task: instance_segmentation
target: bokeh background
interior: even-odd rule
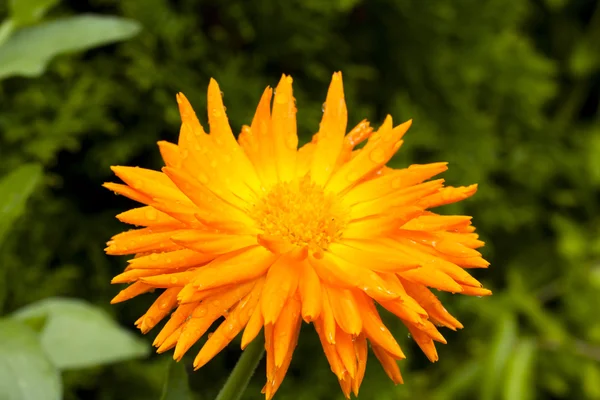
[[[234,130],[249,122],[265,85],[274,86],[282,73],[293,75],[301,141],[306,143],[317,129],[331,72],[343,70],[350,126],[367,117],[376,127],[389,112],[397,123],[412,117],[414,121],[400,153],[391,161],[394,167],[445,160],[451,165],[444,177],[449,185],[480,184],[477,196],[442,211],[473,215],[492,267],[474,272],[494,293],[493,297],[475,298],[441,294],[446,307],[466,326],[461,332],[442,331],[449,343],[438,347],[440,362],[431,365],[397,321],[385,318],[409,357],[400,364],[406,384],[394,387],[374,358],[370,359],[359,399],[600,399],[600,2],[588,0],[293,0],[220,1],[214,0],[0,0],[0,140],[0,314],[0,392],[12,399],[61,399],[136,400],[177,398],[164,388],[168,369],[181,399],[213,399],[240,355],[239,346],[231,346],[198,372],[189,374],[189,392],[185,385],[190,364],[171,366],[170,353],[157,356],[148,348],[156,332],[144,337],[133,329],[133,323],[153,301],[153,294],[111,307],[108,302],[121,288],[108,283],[127,264],[124,257],[106,257],[102,250],[107,239],[125,228],[113,217],[134,204],[100,187],[112,179],[110,165],[162,166],[156,141],[176,141],[179,125],[175,94],[184,91],[205,123],[206,90],[210,76],[219,81]],[[312,328],[305,325],[290,370],[276,399],[343,399]],[[265,378],[261,363],[243,399],[257,399]],[[26,382],[19,390],[11,386],[15,381]]]

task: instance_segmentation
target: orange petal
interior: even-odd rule
[[[112,191],[118,195],[122,195],[133,200],[145,204],[149,204],[154,200],[150,197],[138,191],[133,189],[128,186],[121,184],[106,182],[102,186]]]
[[[368,355],[368,351],[367,342],[364,334],[361,334],[353,340],[354,346],[354,350],[356,355],[357,363],[357,371],[355,376],[352,382],[352,390],[355,396],[358,396],[359,392],[359,389],[365,374]]]
[[[214,256],[201,253],[187,249],[183,249],[170,252],[153,253],[145,256],[132,259],[128,261],[129,263],[128,270],[135,269],[156,269],[167,268],[175,270],[184,269],[201,266],[214,259]]]
[[[256,139],[257,153],[256,157],[251,159],[261,180],[267,187],[271,187],[276,183],[278,178],[277,173],[277,165],[275,161],[275,154],[273,134],[271,123],[271,111],[270,111],[272,95],[272,89],[267,86],[261,98],[251,125],[250,130]]]
[[[423,285],[417,283],[413,283],[402,279],[401,280],[408,295],[415,299],[427,312],[434,319],[445,326],[453,330],[462,329],[464,326],[447,311],[436,296],[427,288]]]
[[[327,288],[329,300],[336,322],[342,330],[348,334],[356,336],[360,334],[362,330],[362,321],[359,309],[353,294],[350,290],[338,288],[334,286],[328,286]],[[354,378],[354,373],[350,375]]]
[[[145,283],[138,281],[128,286],[127,288],[120,291],[117,296],[116,296],[111,300],[111,304],[114,304],[129,300],[134,297],[147,292],[155,288],[154,287]]]
[[[274,255],[267,250],[259,246],[255,246],[233,253],[217,257],[216,259],[209,264],[197,270],[197,274],[193,282],[198,289],[205,290],[230,284],[239,283],[254,279],[263,276],[276,259]]]
[[[157,324],[177,305],[177,296],[181,288],[169,288],[164,291],[155,301],[136,325],[144,334],[151,330]]]
[[[199,302],[195,302],[197,303],[192,303],[181,305],[172,313],[170,318],[154,340],[153,346],[157,347],[161,347],[164,343],[185,321],[189,317],[199,304]]]
[[[164,141],[159,141],[158,144],[161,155],[164,161],[167,166],[179,166],[181,162],[179,149],[177,145],[175,144]]]
[[[328,92],[325,107],[321,124],[320,123],[319,137],[312,160],[311,171],[311,175],[312,179],[317,185],[324,186],[327,182],[332,174],[338,158],[343,148],[345,134],[347,122],[347,111],[344,97],[342,77],[341,71],[333,74],[332,80]]]
[[[274,360],[276,368],[281,368],[285,361],[286,356],[289,354],[289,350],[293,340],[297,327],[300,323],[300,315],[301,305],[300,300],[294,297],[290,297],[284,307],[273,327],[274,331]]]
[[[166,274],[172,271],[169,269],[139,270],[132,270],[126,271],[114,277],[111,281],[112,284],[128,283],[136,281],[140,278],[144,277],[148,277],[158,275]]]
[[[221,293],[206,299],[199,305],[195,309],[191,315],[190,319],[186,322],[179,338],[173,356],[175,360],[180,360],[190,347],[207,331],[214,321],[226,313],[232,307],[251,291],[256,282],[248,282],[237,287],[233,290]]]
[[[380,362],[386,373],[391,380],[396,384],[402,384],[404,383],[396,360],[385,349],[380,346],[376,344],[372,343],[371,347],[374,353]]]
[[[327,185],[327,189],[337,193],[341,193],[353,186],[363,178],[373,172],[385,165],[401,145],[400,139],[411,125],[412,121],[408,121],[392,129],[392,118],[388,116],[376,134],[372,135],[363,149],[351,160],[336,171]]]
[[[308,260],[318,274],[322,281],[337,286],[342,286],[348,288],[354,287],[365,292],[370,296],[378,300],[388,300],[398,298],[399,294],[393,293],[376,273],[364,267],[352,264],[341,258],[337,257],[331,253],[325,252],[322,259],[318,259],[313,256],[309,256]]]
[[[283,75],[276,89],[273,105],[272,120],[272,128],[273,142],[275,157],[274,161],[277,166],[278,177],[280,181],[288,181],[294,178],[295,174],[297,151],[298,139],[296,129],[296,109],[292,89],[292,77]]]
[[[422,199],[419,204],[426,208],[432,208],[461,201],[475,194],[477,190],[477,186],[475,183],[474,185],[458,187],[446,187],[434,194],[432,194]]]
[[[374,343],[382,347],[397,359],[406,358],[400,347],[392,335],[382,321],[371,299],[362,294],[358,294],[356,297],[363,321],[363,325],[364,331],[368,339]]]
[[[436,175],[447,170],[447,163],[441,161],[440,163],[424,164],[425,165],[414,164],[407,168],[398,170],[393,170],[392,172],[361,183],[351,189],[348,193],[344,195],[344,203],[352,205],[377,199],[386,196],[404,188],[419,184]]]
[[[209,231],[197,230],[182,230],[172,236],[171,240],[179,245],[201,253],[217,255],[224,254],[239,250],[257,244],[256,237],[252,235],[241,235],[218,233]]]
[[[335,345],[331,343],[328,339],[324,329],[323,316],[322,316],[313,322],[315,329],[319,336],[323,349],[332,371],[339,379],[343,379],[342,378],[346,370],[336,350]]]
[[[313,268],[308,262],[302,262],[301,266],[299,282],[299,292],[302,303],[302,316],[305,321],[308,322],[315,320],[321,314],[322,300],[322,293],[320,280]]]
[[[242,338],[241,342],[241,346],[242,350],[246,348],[248,344],[254,340],[264,325],[264,321],[261,310],[259,306],[256,306],[245,328]]]
[[[335,347],[340,359],[351,379],[353,379],[356,377],[357,369],[357,361],[354,346],[353,340],[353,336],[345,332],[338,327],[336,334],[336,340]]]
[[[146,207],[135,208],[117,215],[117,218],[122,222],[134,225],[141,226],[164,227],[179,228],[181,225],[180,221],[150,206],[144,206]]]
[[[222,154],[227,156],[221,158],[220,168],[226,167],[236,172],[236,176],[240,178],[248,188],[252,189],[256,193],[260,192],[260,182],[252,164],[245,154],[240,148],[233,134],[226,114],[221,91],[216,81],[211,78],[208,89],[208,113],[210,129],[210,135],[216,145]],[[239,190],[234,190],[233,193],[240,194]]]
[[[194,369],[199,369],[209,361],[232,341],[237,335],[246,325],[259,302],[264,280],[260,279],[253,288],[251,292],[244,297],[229,313],[225,320],[213,333],[208,339],[194,360]]]
[[[332,243],[329,247],[329,251],[342,258],[357,265],[361,265],[372,270],[380,272],[392,272],[397,273],[419,267],[419,263],[409,259],[398,257],[397,252],[393,249],[385,246],[374,240],[357,240],[347,239],[336,243]]]
[[[288,299],[295,294],[298,285],[300,264],[285,254],[271,265],[267,274],[261,301],[261,307],[265,324],[275,323]]]

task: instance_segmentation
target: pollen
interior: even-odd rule
[[[250,214],[255,220],[265,235],[285,241],[289,244],[302,247],[327,249],[330,243],[341,238],[343,232],[348,222],[348,214],[335,194],[325,192],[322,187],[311,181],[310,177],[307,176],[290,182],[281,182],[277,184],[261,199],[256,203]]]

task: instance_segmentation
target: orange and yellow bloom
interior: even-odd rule
[[[217,83],[211,79],[208,91],[208,120],[211,134],[206,133],[184,95],[177,96],[182,122],[178,144],[158,142],[166,166],[159,172],[140,168],[117,166],[112,169],[125,184],[105,183],[107,188],[145,205],[117,215],[122,222],[143,227],[118,234],[109,241],[105,252],[112,255],[135,255],[124,272],[113,279],[113,283],[132,283],[112,300],[117,303],[158,288],[164,290],[136,325],[145,333],[170,316],[153,343],[161,353],[174,347],[174,358],[179,360],[216,320],[224,318],[194,359],[195,369],[203,366],[242,331],[242,349],[264,329],[267,364],[266,398],[270,399],[279,387],[290,364],[302,321],[314,324],[326,356],[346,396],[357,394],[366,368],[368,343],[390,378],[397,384],[403,381],[396,361],[405,357],[396,340],[382,322],[376,304],[399,317],[431,362],[438,359],[434,341],[446,343],[436,326],[444,326],[454,330],[463,326],[449,314],[429,288],[477,296],[491,294],[465,270],[489,266],[476,249],[482,245],[468,216],[440,216],[429,209],[465,199],[475,193],[477,186],[445,187],[442,179],[428,180],[447,169],[445,162],[391,169],[385,165],[400,147],[411,120],[394,127],[390,115],[376,131],[365,120],[347,133],[347,116],[341,73],[334,74],[329,89],[322,121],[311,142],[299,148],[291,77],[283,76],[275,91],[266,88],[250,126],[244,126],[237,140],[231,130]],[[355,146],[367,140],[360,150]]]

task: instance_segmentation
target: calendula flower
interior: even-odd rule
[[[179,360],[210,328],[215,321],[223,319],[196,356],[193,367],[201,368],[243,330],[241,345],[243,349],[264,329],[267,358],[267,383],[263,390],[269,400],[279,387],[290,364],[302,321],[314,324],[326,357],[346,396],[357,394],[366,369],[368,343],[388,375],[396,383],[403,382],[397,362],[405,357],[396,340],[383,323],[376,304],[399,317],[430,361],[439,359],[433,341],[447,343],[436,326],[444,326],[453,330],[463,326],[449,314],[430,289],[480,296],[491,294],[464,269],[489,266],[476,249],[482,245],[468,216],[440,216],[429,209],[462,200],[474,194],[477,186],[445,187],[442,179],[428,180],[447,169],[446,162],[412,166],[395,170],[385,165],[400,147],[411,120],[394,127],[390,115],[376,131],[364,120],[346,134],[347,116],[341,73],[335,73],[329,87],[322,122],[312,141],[298,149],[295,102],[292,92],[292,78],[284,75],[275,90],[265,89],[251,125],[244,126],[237,142],[229,125],[219,86],[211,79],[208,90],[208,120],[211,132],[207,135],[183,93],[177,96],[182,122],[178,144],[158,142],[166,166],[160,172],[134,167],[114,166],[112,171],[127,184],[105,183],[106,188],[146,205],[117,215],[122,222],[143,227],[118,234],[109,241],[105,252],[112,255],[135,255],[124,272],[113,279],[112,283],[132,283],[113,299],[114,304],[156,289],[164,290],[136,324],[144,334],[170,314],[154,342],[160,354],[174,347],[174,358]],[[360,150],[355,146],[367,140]]]

